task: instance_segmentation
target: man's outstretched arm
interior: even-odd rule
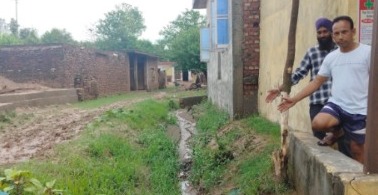
[[[305,77],[306,77],[308,73],[312,68],[311,60],[310,55],[310,50],[308,50],[302,60],[298,68],[292,73],[291,78],[292,86],[295,85],[301,80]],[[283,88],[283,85],[278,86],[278,87],[267,91],[267,95],[265,101],[267,103],[271,103],[275,98],[279,96]]]
[[[279,96],[281,91],[282,91],[282,86],[281,84],[278,88],[272,89],[267,91],[267,95],[265,101],[267,103],[271,103],[275,98]]]
[[[324,82],[328,80],[328,77],[326,77],[318,75],[318,77],[317,75],[313,81],[312,81],[296,95],[294,97],[288,98],[284,98],[282,104],[281,102],[278,106],[278,110],[281,112],[283,112],[287,110],[293,106],[304,98],[308,96],[318,89]]]

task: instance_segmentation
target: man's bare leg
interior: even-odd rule
[[[331,115],[327,113],[321,113],[317,114],[312,122],[312,128],[316,131],[321,131],[332,132],[336,129],[334,128],[339,125],[339,120],[332,115]]]
[[[339,125],[339,123],[338,119],[334,117],[334,116],[327,113],[321,113],[317,114],[312,122],[312,126],[313,130],[318,131],[329,132],[326,137],[318,142],[318,145],[323,146],[330,146],[334,144],[337,140],[339,138],[343,135],[343,132],[338,125]]]
[[[351,139],[350,146],[352,157],[354,159],[361,163],[365,162],[364,161],[364,144],[359,144],[356,142],[352,140]]]

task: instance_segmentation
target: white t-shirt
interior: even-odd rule
[[[371,46],[360,43],[358,47],[350,52],[344,53],[337,49],[326,56],[318,73],[319,75],[332,78],[332,95],[328,101],[336,104],[351,114],[358,114],[367,115],[367,109],[368,88],[369,80],[370,64]]]

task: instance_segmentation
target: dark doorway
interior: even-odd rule
[[[130,67],[130,89],[131,91],[135,91],[136,89],[136,85],[135,70],[135,55],[130,55],[129,61]]]
[[[141,55],[135,54],[129,54],[130,72],[130,89],[131,91],[140,90],[145,90],[146,88],[146,80],[145,82],[146,76],[146,69],[147,61],[146,57]]]
[[[189,81],[189,71],[185,70],[183,70],[182,74],[183,72],[183,81]]]
[[[138,58],[138,72],[137,70],[138,76],[138,90],[144,90],[146,89],[145,80],[145,73],[146,59],[144,58]]]

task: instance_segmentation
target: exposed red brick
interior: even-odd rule
[[[96,50],[69,45],[62,45],[32,45],[0,47],[0,74],[9,79],[19,83],[31,82],[54,88],[71,88],[75,87],[82,88],[84,99],[91,99],[95,94],[100,95],[108,95],[130,91],[130,64],[128,55],[126,53],[105,51]],[[74,86],[76,80],[80,80],[79,86]],[[150,85],[157,88],[157,81]],[[156,61],[156,71],[157,73],[157,58]],[[151,65],[155,68],[155,63]],[[151,72],[147,75],[153,75]]]
[[[255,90],[257,92],[258,86],[250,83],[248,78],[254,78],[258,77],[259,73],[260,57],[259,59],[260,51],[260,40],[259,36],[260,28],[260,0],[243,0],[243,18],[244,22],[243,26],[244,38],[242,49],[243,47],[243,55],[242,53],[244,67],[243,70],[244,83],[243,86],[244,91],[243,94],[247,96],[255,94]]]

